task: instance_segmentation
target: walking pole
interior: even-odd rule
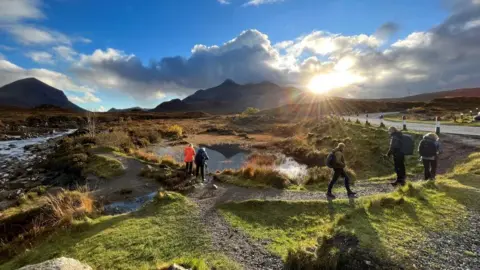
[[[439,135],[440,135],[440,124],[439,117],[434,118],[436,119],[436,134]]]

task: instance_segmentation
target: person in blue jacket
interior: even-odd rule
[[[201,173],[202,181],[205,182],[205,169],[206,161],[210,159],[209,158],[205,148],[203,147],[197,151],[195,156],[196,172],[196,176],[198,179],[199,173],[200,172]]]

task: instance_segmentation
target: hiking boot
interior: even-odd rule
[[[349,197],[356,197],[356,194],[358,193],[354,192],[348,192],[347,195]]]
[[[336,199],[336,195],[335,197],[332,193],[326,193],[327,200],[328,199],[332,199],[330,200]]]

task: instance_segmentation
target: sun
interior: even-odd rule
[[[334,71],[334,72],[323,74],[317,75],[312,78],[307,86],[310,91],[317,94],[325,94],[334,89],[346,87],[350,85],[364,81],[363,77],[353,74],[348,71]]]

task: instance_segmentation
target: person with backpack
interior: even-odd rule
[[[404,150],[403,139],[403,133],[396,128],[392,126],[387,130],[391,138],[390,143],[389,149],[386,155],[388,157],[393,157],[394,165],[397,176],[397,180],[391,183],[394,187],[399,184],[404,186],[406,179],[405,156]]]
[[[336,197],[332,194],[332,190],[334,185],[339,177],[343,177],[348,196],[351,197],[357,195],[350,188],[349,178],[344,169],[346,165],[344,157],[343,152],[345,148],[345,143],[339,143],[337,147],[327,156],[327,160],[326,164],[328,167],[333,169],[333,176],[328,186],[328,190],[326,194],[328,199],[335,199]]]
[[[192,144],[189,144],[184,150],[184,160],[186,164],[186,174],[188,175],[192,175],[193,177],[193,163],[195,155],[195,150]]]
[[[438,135],[434,133],[427,133],[423,138],[420,143],[418,149],[420,155],[424,166],[424,180],[435,180],[438,160],[438,155],[440,154],[441,148]]]
[[[201,173],[202,181],[205,182],[205,169],[206,161],[209,160],[206,150],[204,147],[201,147],[197,152],[195,156],[196,172],[196,176],[198,179],[199,173],[200,172]]]

